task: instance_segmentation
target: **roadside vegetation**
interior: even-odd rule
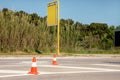
[[[4,8],[4,9],[0,11],[0,53],[3,54],[7,54],[9,55],[14,52],[15,55],[15,53],[19,55],[20,54],[16,52],[24,52],[24,53],[29,55],[37,53],[38,54],[43,54],[56,53],[57,51],[57,26],[55,26],[47,27],[47,17],[41,17],[36,14],[37,13],[29,14],[23,11],[18,11],[18,12],[10,10],[6,8]],[[61,20],[60,27],[61,25],[60,32],[60,49],[61,53],[66,53],[70,54],[71,53],[75,53],[80,54],[78,53],[84,54],[88,53],[93,54],[91,53],[104,54],[102,53],[111,54],[119,54],[120,52],[119,48],[115,48],[114,45],[114,30],[120,30],[120,26],[113,26],[115,25],[109,26],[105,23],[99,23],[83,24],[79,22],[75,22],[71,19],[66,19],[68,20],[62,19]]]

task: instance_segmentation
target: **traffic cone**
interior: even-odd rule
[[[32,62],[32,66],[30,72],[28,72],[28,74],[32,74],[36,75],[40,73],[37,71],[36,58],[37,57],[33,57]]]
[[[54,54],[53,58],[52,65],[57,65],[56,56],[56,54]]]

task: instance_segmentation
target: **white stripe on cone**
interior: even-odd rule
[[[53,61],[56,61],[56,58],[53,58]]]
[[[37,67],[36,62],[33,62],[32,65],[32,67]]]

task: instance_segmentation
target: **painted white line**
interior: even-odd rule
[[[70,74],[83,73],[88,73],[93,72],[91,73],[96,72],[111,72],[109,71],[74,71],[70,72],[39,72],[41,73],[37,75],[42,75],[49,74],[47,75],[52,74]],[[12,77],[25,76],[29,76],[33,74],[17,74],[15,75],[6,75],[0,76],[0,78]]]
[[[14,75],[4,75],[0,76],[0,78],[12,77],[24,76],[29,75],[27,74],[18,74]]]
[[[55,65],[57,66],[51,65],[36,65],[39,67],[46,67],[50,68],[48,67],[53,68],[62,68],[66,69],[64,68],[69,69],[78,69],[89,70],[102,71],[120,71],[120,69],[112,69],[104,68],[100,68],[86,67],[81,67],[67,66],[63,66]],[[92,64],[95,65],[104,65],[102,64]],[[9,65],[12,66],[21,66],[19,65]],[[0,65],[3,66],[7,66],[5,65]],[[11,72],[10,70],[8,73]],[[108,66],[110,65],[105,65]],[[0,72],[2,71],[1,69]],[[114,66],[113,64],[112,66]],[[21,72],[20,70],[19,72]]]
[[[120,67],[120,65],[116,65],[108,64],[91,64],[93,65],[104,66],[109,66],[116,67]]]
[[[49,67],[53,68],[51,67],[58,68],[64,68],[77,69],[86,69],[84,70],[88,69],[86,70],[91,70],[104,71],[120,71],[120,70],[112,69],[101,68],[97,68],[85,67],[76,67],[64,66],[58,66],[46,65],[37,65],[40,67]]]
[[[71,72],[67,71],[69,72],[39,72],[41,73],[37,75],[39,75],[52,74],[73,74],[76,73],[74,74],[79,73],[88,73],[93,72],[91,73],[96,72],[112,72],[110,71],[69,71]],[[13,75],[1,75],[0,78],[13,77],[24,76],[28,76],[32,74],[29,74],[25,73],[27,74],[24,73],[24,74],[19,74],[21,73],[21,72],[19,71],[11,70],[0,70],[0,72],[5,73],[7,72],[8,74],[9,72],[6,71],[13,71],[10,73],[20,73]],[[22,71],[22,72],[23,73],[24,72],[25,72],[27,71]]]
[[[35,63],[40,64],[49,64],[49,62],[47,61],[38,61]],[[18,64],[32,64],[32,62],[30,61],[23,61]]]
[[[52,74],[70,74],[79,73],[83,73],[96,72],[104,72],[102,71],[74,71],[70,72],[39,72],[41,73],[37,75],[39,75]],[[33,74],[17,74],[13,75],[4,75],[0,76],[0,78],[9,77],[24,76],[31,75]]]
[[[67,71],[69,72],[53,72],[41,73],[44,74],[69,74],[80,73],[84,73],[97,72],[105,72],[103,71],[69,71],[71,72]]]
[[[70,72],[39,72],[41,73],[37,75],[39,75],[52,74],[70,74],[79,73],[83,73],[96,72],[104,72],[102,71],[74,71]],[[14,75],[4,75],[0,76],[0,78],[13,77],[24,76],[28,76],[33,74],[16,74]]]
[[[17,73],[21,74],[24,73],[22,74],[27,73],[27,71],[23,71],[11,70],[0,70],[0,73]]]

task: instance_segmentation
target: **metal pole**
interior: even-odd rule
[[[59,0],[54,0],[57,1],[58,9],[57,7],[58,11],[58,17],[57,15],[58,19],[58,21],[57,25],[58,23],[57,34],[57,54],[60,55],[60,4]]]

